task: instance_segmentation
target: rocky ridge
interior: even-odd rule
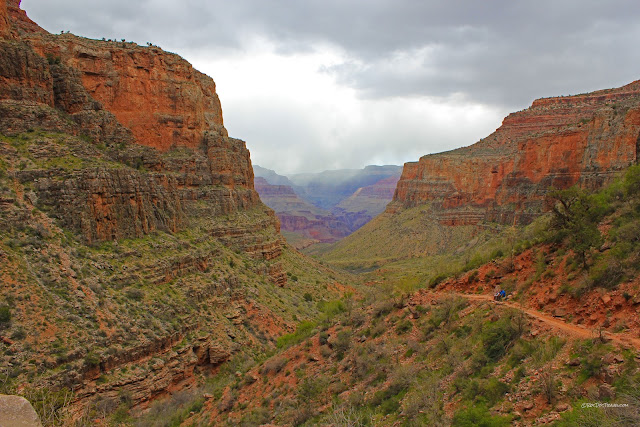
[[[536,100],[528,109],[507,116],[500,127],[492,134],[473,145],[448,152],[424,156],[417,162],[406,164],[396,190],[391,210],[432,203],[433,215],[445,225],[474,224],[483,221],[495,221],[503,224],[528,223],[544,210],[543,202],[544,196],[550,187],[565,188],[576,184],[591,189],[599,188],[610,181],[620,171],[638,162],[640,131],[640,81],[622,87],[580,95]]]
[[[317,294],[318,284],[335,278],[333,273],[287,248],[279,232],[279,223],[273,212],[262,204],[254,188],[250,156],[244,142],[227,136],[213,80],[197,72],[183,59],[153,46],[143,47],[124,42],[89,40],[69,34],[51,35],[29,20],[17,1],[0,1],[0,275],[3,285],[0,301],[10,320],[0,322],[0,372],[8,378],[0,391],[20,392],[37,401],[62,393],[73,393],[71,412],[74,418],[91,417],[102,411],[111,412],[121,405],[140,406],[168,393],[192,387],[202,375],[210,375],[239,353],[250,357],[272,347],[277,336],[291,329],[297,318],[317,314],[315,306],[296,307],[303,301],[299,293]],[[295,277],[295,286],[286,286],[289,275]]]
[[[536,100],[530,108],[506,116],[501,127],[489,136],[470,146],[446,152],[424,156],[417,162],[406,163],[391,202],[383,213],[352,235],[338,243],[322,256],[328,261],[339,263],[378,265],[403,259],[444,254],[460,254],[491,239],[505,227],[528,224],[549,210],[544,200],[551,188],[563,189],[575,185],[591,190],[598,189],[611,182],[626,168],[638,162],[640,149],[640,82],[634,82],[622,87],[578,95]]]

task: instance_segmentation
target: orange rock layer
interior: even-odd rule
[[[0,0],[0,44],[3,54],[0,58],[0,131],[8,135],[39,128],[87,137],[91,144],[106,145],[108,156],[102,160],[122,163],[130,168],[92,168],[69,172],[46,170],[17,174],[22,182],[32,182],[42,203],[49,205],[65,226],[81,233],[88,243],[142,236],[156,230],[178,231],[186,225],[185,218],[224,215],[252,209],[261,204],[253,183],[254,177],[249,153],[243,141],[228,137],[214,80],[196,70],[185,59],[154,46],[141,47],[134,43],[86,39],[69,34],[54,35],[48,33],[28,18],[17,0]],[[278,222],[274,215],[266,215],[256,226],[216,230],[215,234],[249,253],[271,261],[282,253]],[[287,279],[274,267],[274,280],[282,285]]]
[[[389,210],[431,203],[441,223],[449,225],[472,224],[485,220],[510,224],[514,222],[527,223],[544,210],[544,196],[550,187],[565,188],[577,184],[586,188],[597,188],[608,182],[622,170],[638,161],[640,146],[640,80],[617,89],[605,90],[583,95],[541,99],[534,102],[530,108],[510,115],[504,119],[502,126],[488,137],[471,146],[443,153],[424,156],[418,162],[406,163]]]

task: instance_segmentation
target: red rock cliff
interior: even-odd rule
[[[178,56],[155,47],[142,47],[132,43],[122,42],[96,41],[65,34],[53,38],[49,35],[33,34],[28,38],[42,56],[49,55],[59,59],[65,64],[79,71],[82,84],[90,95],[116,116],[119,121],[131,130],[138,143],[165,151],[172,147],[181,146],[196,148],[200,145],[204,131],[214,131],[226,136],[223,126],[222,112],[214,81],[196,70],[186,61]]]
[[[254,188],[250,155],[243,141],[229,137],[223,125],[222,111],[213,80],[196,70],[184,59],[154,46],[141,47],[133,43],[91,40],[68,34],[54,35],[48,33],[28,18],[17,0],[0,0],[0,46],[3,54],[0,58],[0,132],[10,135],[42,129],[85,137],[86,143],[106,147],[105,153],[96,153],[94,148],[78,146],[74,155],[93,163],[93,156],[100,156],[105,166],[66,171],[60,169],[21,171],[15,176],[23,183],[32,182],[40,201],[54,211],[65,226],[80,232],[88,242],[141,236],[158,229],[176,231],[182,229],[187,218],[204,216],[195,207],[206,207],[206,214],[214,217],[261,207],[259,197]],[[272,214],[267,214],[265,220],[238,230],[219,227],[212,233],[222,239],[230,239],[250,253],[272,260],[281,252],[278,222]]]
[[[91,97],[98,101],[124,125],[131,130],[137,142],[164,151],[176,146],[196,148],[200,145],[204,131],[215,131],[226,137],[226,132],[223,126],[222,110],[214,82],[211,78],[197,71],[183,58],[154,46],[142,47],[132,42],[91,40],[68,34],[55,35],[49,34],[28,18],[25,12],[19,8],[20,0],[4,0],[0,10],[0,34],[6,37],[9,33],[6,22],[9,15],[15,30],[42,56],[52,58],[78,71],[82,84]]]
[[[546,191],[552,186],[564,188],[577,184],[587,188],[596,188],[611,180],[619,171],[638,161],[640,126],[640,80],[623,87],[580,95],[536,100],[528,109],[506,116],[501,127],[488,137],[473,145],[448,152],[424,156],[417,162],[405,164],[402,176],[396,189],[390,211],[396,210],[400,206],[409,207],[430,202],[441,223],[450,225],[475,223],[482,220],[490,220],[511,224],[514,220],[527,223],[544,209],[543,202]]]

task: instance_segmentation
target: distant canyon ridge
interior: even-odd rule
[[[254,164],[255,188],[263,202],[274,210],[281,223],[281,230],[289,243],[299,249],[304,249],[319,243],[333,243],[353,233],[383,211],[388,203],[392,200],[396,186],[402,172],[402,167],[393,165],[377,166],[368,166],[362,169],[347,169],[326,171],[319,173],[306,173],[287,176],[278,175],[275,171]]]

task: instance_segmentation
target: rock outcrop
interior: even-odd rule
[[[88,242],[140,236],[157,229],[177,231],[185,216],[185,203],[208,200],[213,208],[213,214],[230,213],[256,206],[260,199],[253,188],[253,173],[248,151],[243,141],[228,137],[223,125],[222,112],[213,80],[193,69],[190,64],[175,54],[167,53],[154,46],[142,47],[132,43],[89,40],[69,34],[54,35],[47,33],[30,20],[19,7],[19,1],[4,2],[0,15],[14,25],[4,34],[19,34],[18,41],[8,37],[2,40],[3,55],[0,61],[0,111],[4,112],[0,122],[3,133],[14,134],[38,128],[78,135],[108,147],[107,161],[124,163],[137,169],[126,171],[103,168],[77,171],[41,170],[19,175],[22,182],[32,179],[42,202],[51,206],[66,225],[82,231]],[[156,150],[136,149],[137,143]]]
[[[137,143],[166,151],[173,147],[184,146],[197,149],[202,143],[202,137],[205,132],[214,132],[226,138],[227,134],[223,126],[222,110],[214,82],[211,78],[197,71],[186,61],[177,55],[153,46],[143,47],[131,42],[117,41],[97,41],[66,34],[54,36],[44,33],[30,33],[27,37],[34,50],[42,56],[63,63],[76,71],[83,86],[91,97],[102,104],[104,108],[114,114],[118,121],[132,131]]]
[[[640,133],[640,81],[622,87],[580,95],[536,100],[529,109],[510,114],[493,134],[470,146],[446,152],[424,156],[417,162],[406,163],[391,202],[383,213],[354,233],[336,244],[329,253],[323,254],[325,260],[338,263],[344,260],[369,266],[372,260],[391,262],[401,259],[442,254],[461,254],[483,244],[506,226],[527,224],[548,210],[545,199],[551,188],[566,188],[576,184],[588,189],[597,189],[612,181],[627,167],[638,162],[640,147],[638,142]]]
[[[25,386],[54,391],[66,387],[74,394],[71,411],[75,417],[90,416],[92,407],[106,402],[117,406],[124,395],[129,405],[142,405],[159,396],[193,386],[197,373],[212,373],[236,353],[267,350],[283,332],[290,332],[295,321],[287,302],[298,300],[297,291],[312,292],[323,272],[312,279],[296,270],[296,288],[286,286],[290,265],[306,265],[299,254],[286,250],[275,213],[262,204],[254,188],[251,158],[244,141],[228,137],[213,80],[193,69],[186,60],[153,46],[142,47],[126,42],[89,40],[69,34],[51,35],[31,21],[16,0],[0,0],[0,230],[0,283],[0,306],[11,300],[12,322],[0,324],[0,346],[7,348],[0,360],[0,376],[11,372],[11,380],[18,389]],[[277,298],[259,302],[257,296],[276,293]]]
[[[405,164],[390,210],[430,203],[439,222],[450,225],[474,224],[484,220],[495,221],[505,224],[527,223],[544,210],[543,202],[545,194],[550,187],[565,188],[577,184],[587,188],[597,188],[610,181],[620,171],[638,161],[640,126],[640,80],[620,88],[580,95],[536,100],[530,108],[509,115],[495,132],[474,145],[448,152],[424,156],[418,162]]]
[[[41,427],[42,425],[37,414],[29,402],[25,398],[18,396],[0,395],[0,426],[23,427]]]

